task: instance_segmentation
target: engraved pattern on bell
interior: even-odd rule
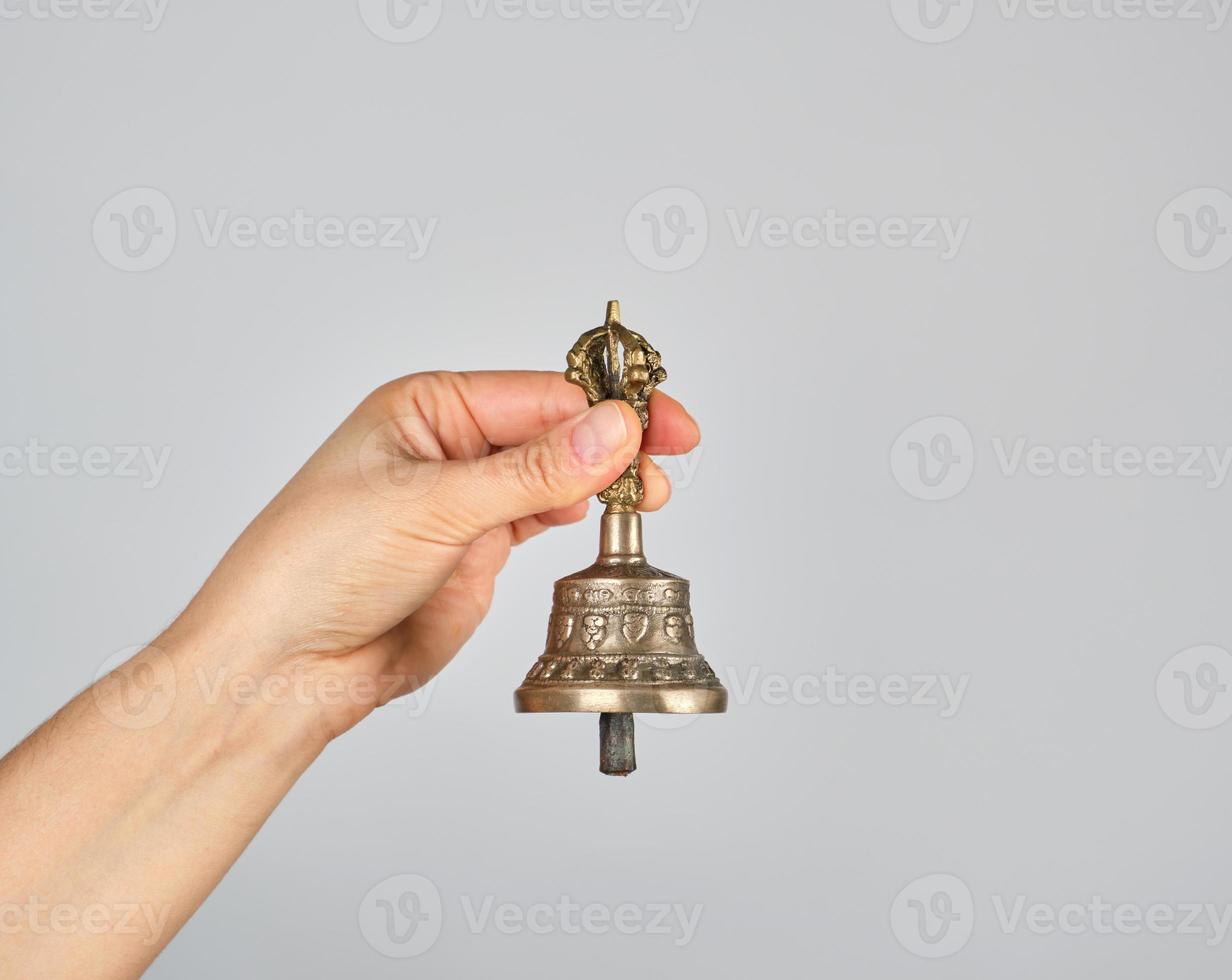
[[[520,711],[660,711],[689,713],[724,711],[726,692],[696,647],[688,581],[649,565],[641,551],[639,513],[604,514],[604,546],[595,565],[556,582],[546,649],[528,673],[516,699]],[[630,546],[624,554],[611,550],[622,542]],[[673,689],[673,698],[658,696],[666,689]]]

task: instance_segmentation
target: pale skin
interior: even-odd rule
[[[699,440],[697,425],[677,401],[656,391],[646,434],[628,404],[607,401],[587,410],[585,395],[557,374],[530,372],[414,375],[383,386],[364,400],[235,542],[182,614],[153,643],[75,698],[0,761],[0,975],[27,978],[139,976],[207,897],[293,784],[327,745],[381,705],[428,682],[459,652],[489,610],[495,580],[513,547],[552,527],[582,520],[589,498],[616,479],[640,449],[657,454],[687,453]],[[666,474],[643,454],[644,511],[660,508],[671,493]]]

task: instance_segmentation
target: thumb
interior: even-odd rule
[[[445,535],[469,541],[498,526],[525,517],[574,504],[608,487],[630,463],[639,450],[643,432],[637,414],[626,402],[612,400],[598,404],[526,444],[476,460],[446,463],[437,486],[440,507],[433,508],[446,526],[437,529]]]

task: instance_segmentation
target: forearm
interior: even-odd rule
[[[312,705],[291,699],[234,698],[233,678],[242,673],[250,686],[264,682],[256,662],[237,655],[235,645],[199,629],[177,624],[123,668],[74,699],[0,763],[0,976],[132,976],[144,969],[207,896],[329,737]]]

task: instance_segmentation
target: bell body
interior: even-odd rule
[[[514,695],[518,712],[673,713],[718,713],[726,710],[727,693],[695,645],[688,581],[648,564],[642,550],[640,513],[611,511],[602,517],[600,555],[592,566],[555,582],[546,648]]]

